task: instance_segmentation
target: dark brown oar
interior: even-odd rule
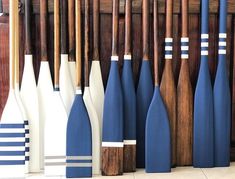
[[[189,45],[188,30],[188,0],[182,0],[182,27],[181,50],[181,65],[178,83],[177,90],[177,165],[180,166],[191,165],[192,163],[192,130],[193,110],[193,95],[192,88],[190,80],[189,66],[188,61],[188,51]]]
[[[171,131],[172,159],[172,166],[176,166],[176,114],[176,90],[172,66],[172,54],[173,48],[172,50],[173,45],[172,30],[172,16],[173,4],[173,0],[167,0],[166,3],[166,28],[165,49],[165,65],[163,73],[162,80],[160,88],[163,99],[166,105],[170,122],[171,127]]]

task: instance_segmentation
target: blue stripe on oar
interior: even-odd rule
[[[25,155],[25,151],[0,151],[0,156],[24,156]]]
[[[24,124],[0,124],[0,128],[4,128],[2,129],[9,128],[14,128],[12,129],[19,128],[24,128]]]
[[[92,163],[92,160],[66,160],[66,163]]]
[[[0,133],[0,138],[4,138],[13,137],[19,138],[17,137],[25,137],[25,133]]]
[[[146,172],[148,173],[163,172],[170,172],[171,170],[171,143],[170,126],[167,111],[160,94],[160,90],[159,87],[155,87],[154,94],[153,98],[148,111],[146,125]]]
[[[172,59],[173,45],[173,39],[171,38],[165,38],[165,59]]]
[[[136,131],[137,137],[137,143],[136,164],[138,168],[144,168],[145,166],[145,127],[147,114],[151,101],[153,94],[153,84],[149,61],[143,60],[142,63],[141,67],[139,80],[136,97],[137,97],[137,127]]]
[[[181,40],[181,58],[184,59],[188,59],[189,57],[188,53],[189,55],[189,38],[186,37],[182,37]]]
[[[25,146],[25,142],[0,142],[0,146],[8,147],[9,145],[9,147],[12,146]]]
[[[25,163],[25,161],[23,160],[0,160],[0,165],[24,165]]]

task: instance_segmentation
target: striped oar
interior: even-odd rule
[[[54,85],[54,91],[51,95],[49,103],[51,105],[49,113],[50,118],[45,119],[44,142],[45,140],[44,149],[44,162],[45,160],[44,172],[46,176],[65,175],[65,167],[66,145],[66,127],[68,118],[63,102],[61,98],[59,84],[59,73],[60,45],[60,40],[59,27],[60,23],[59,18],[59,0],[54,0]]]
[[[193,167],[214,167],[214,130],[213,107],[213,95],[210,75],[208,63],[208,39],[209,37],[208,32],[209,0],[202,0],[201,3],[201,10],[202,8],[201,17],[201,61],[199,74],[197,83],[196,88],[194,100],[194,117],[193,150]]]
[[[123,174],[123,99],[121,85],[118,68],[118,52],[117,48],[118,42],[118,34],[119,4],[119,0],[113,0],[113,12],[112,47],[111,66],[110,70],[106,89],[105,94],[104,106],[103,119],[103,123],[102,146],[102,175],[119,175]]]
[[[123,165],[124,172],[134,172],[136,169],[136,96],[134,83],[133,78],[132,64],[131,57],[131,17],[132,1],[130,0],[126,0],[125,13],[126,11],[125,22],[125,49],[124,62],[122,76],[122,84],[123,94],[124,104],[123,102],[124,108],[124,158]]]
[[[172,27],[172,18],[173,4],[173,0],[167,0],[166,3],[166,28],[165,49],[165,64],[163,72],[161,84],[160,88],[162,96],[162,97],[167,108],[168,116],[170,121],[171,129],[171,150],[172,156],[171,158],[172,162],[172,166],[176,166],[176,138],[177,140],[176,131],[176,102],[176,88],[174,80],[174,76],[172,66],[172,54],[173,48]]]
[[[15,96],[15,37],[15,30],[16,18],[15,13],[18,13],[17,4],[15,0],[9,0],[10,6],[10,59],[9,63],[10,87],[7,102],[5,106],[1,117],[0,126],[0,176],[4,178],[23,177],[25,172],[25,130],[24,119],[22,113]]]
[[[44,128],[45,122],[46,120],[50,120],[52,118],[51,111],[53,110],[51,110],[53,106],[51,105],[53,90],[53,86],[51,76],[47,53],[47,1],[45,0],[41,0],[40,3],[40,28],[41,48],[41,61],[37,87],[38,91],[38,95],[40,114],[40,134],[41,134],[40,138],[41,142],[41,150],[40,157],[44,164]]]
[[[230,139],[231,117],[231,96],[230,92],[228,74],[226,64],[226,40],[227,36],[226,32],[227,12],[227,0],[220,0],[220,10],[219,33],[219,47],[218,54],[219,54],[217,71],[214,86],[214,124],[215,129],[214,134],[215,148],[215,156],[214,161],[216,167],[224,167],[230,165]]]
[[[93,174],[100,174],[101,164],[100,152],[101,144],[100,129],[98,116],[94,107],[93,103],[91,99],[89,83],[89,0],[85,0],[85,48],[84,58],[85,60],[85,68],[84,72],[85,80],[85,86],[83,98],[87,111],[89,116],[92,129],[92,164]]]
[[[148,112],[146,122],[146,165],[145,163],[147,173],[164,172],[171,172],[171,142],[170,127],[170,123],[168,117],[167,110],[160,93],[159,81],[158,72],[158,58],[159,60],[158,52],[159,54],[158,45],[158,27],[157,8],[158,8],[157,4],[157,0],[154,0],[154,20],[153,24],[154,30],[154,66],[155,86],[154,93]]]
[[[61,53],[61,58],[60,73],[59,77],[60,89],[61,96],[65,106],[68,115],[70,112],[70,111],[74,98],[74,89],[71,77],[68,59],[67,37],[68,31],[68,23],[67,25],[68,19],[68,1],[66,0],[60,0],[60,15],[61,13],[60,20],[61,18],[60,22],[61,32],[60,31],[61,43],[60,47]]]
[[[20,90],[21,98],[23,103],[29,120],[30,136],[30,158],[29,162],[30,172],[39,172],[42,167],[42,162],[40,156],[41,152],[40,151],[41,147],[40,132],[39,109],[38,96],[36,83],[33,65],[33,61],[31,35],[31,29],[30,25],[31,21],[31,9],[32,11],[31,4],[32,0],[25,0],[25,36],[26,40],[25,53],[25,59],[24,68],[21,87],[21,92]]]
[[[149,59],[149,0],[143,0],[143,23],[142,21],[143,29],[143,57],[139,80],[136,97],[137,103],[137,110],[136,133],[137,141],[136,162],[137,168],[144,168],[145,166],[145,129],[147,113],[150,105],[153,93],[153,83]]]
[[[77,77],[76,94],[71,110],[69,117],[67,126],[66,159],[66,177],[69,178],[92,177],[92,135],[90,122],[88,114],[83,100],[81,86],[81,27],[80,29],[81,23],[81,2],[77,0],[75,4],[76,20],[76,57]]]
[[[192,127],[193,119],[193,95],[192,88],[190,80],[189,66],[188,61],[189,57],[188,52],[189,47],[188,28],[188,0],[182,0],[182,27],[181,50],[181,65],[178,82],[177,91],[177,165],[180,166],[191,165],[192,163],[192,131],[193,125]]]

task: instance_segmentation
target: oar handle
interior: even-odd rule
[[[154,31],[154,70],[155,82],[155,86],[159,86],[158,71],[158,61],[159,57],[158,52],[158,9],[157,0],[154,0],[154,15],[153,13],[154,17],[153,17],[154,19],[153,23]]]
[[[10,8],[9,6],[10,12],[10,38],[9,36],[10,42],[10,56],[9,54],[10,58],[9,66],[10,68],[9,72],[10,80],[10,89],[14,89],[15,83],[14,79],[15,75],[15,62],[14,64],[15,58],[15,23],[16,25],[15,20],[15,13],[16,9],[15,4],[16,3],[15,0],[10,0]]]
[[[40,29],[41,45],[41,60],[44,61],[48,61],[47,48],[47,34],[46,36],[47,32],[47,0],[41,0],[40,3]]]
[[[66,0],[60,0],[60,14],[61,14],[60,18],[60,22],[61,34],[60,33],[61,37],[60,36],[61,40],[61,54],[67,54],[68,52],[68,48],[67,50],[68,44],[67,46],[68,40],[67,41],[68,27],[68,1]]]
[[[189,57],[188,53],[189,51],[189,46],[188,29],[188,0],[182,0],[182,30],[181,47],[181,59],[188,59]]]
[[[80,88],[81,86],[81,2],[77,0],[75,2],[75,12],[76,16],[75,14],[76,34],[75,32],[76,36],[76,69],[77,69],[76,71],[77,75],[76,82],[76,86]]]
[[[31,25],[30,27],[31,19],[31,0],[25,0],[25,34],[26,32],[25,37],[25,42],[26,40],[25,44],[26,42],[25,47],[25,53],[28,54],[32,54],[32,50],[31,37]]]
[[[118,48],[118,31],[119,15],[119,0],[113,0],[113,12],[112,19],[113,17],[112,29],[113,33],[112,31],[112,56],[118,56],[118,52],[117,54]]]
[[[145,60],[149,60],[149,0],[143,0],[143,21],[142,25],[143,31],[143,59]]]
[[[98,62],[99,58],[99,0],[93,0],[93,60],[97,60]]]
[[[54,0],[54,78],[55,88],[59,88],[59,69],[60,53],[60,13],[59,15],[60,8],[60,4],[59,0]]]
[[[132,7],[132,0],[126,0],[125,11],[125,55],[131,55],[131,27],[132,19],[131,15]]]
[[[85,0],[85,51],[84,55],[85,59],[84,58],[85,62],[85,85],[86,87],[89,86],[89,0]]]
[[[15,84],[18,84],[19,86],[19,12],[18,3],[16,3],[15,20]]]
[[[167,0],[166,3],[166,38],[171,38],[172,36],[172,19],[173,13],[172,15],[173,9],[173,1],[171,0]]]
[[[68,0],[68,20],[69,36],[69,61],[75,61],[75,1],[73,0]]]

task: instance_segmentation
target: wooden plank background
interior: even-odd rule
[[[232,121],[231,144],[231,159],[235,161],[235,69],[234,65],[235,61],[235,45],[235,0],[228,0],[227,33],[228,31],[227,48],[227,64],[229,75],[232,97]],[[3,109],[7,98],[9,86],[8,62],[9,60],[9,39],[8,0],[2,0],[4,15],[0,17],[0,116]],[[196,85],[200,61],[200,0],[189,0],[189,25],[190,51],[189,60],[191,80],[194,90]],[[107,77],[109,72],[111,51],[112,19],[111,9],[112,5],[112,0],[100,0],[100,56],[103,80],[106,86]],[[142,29],[141,0],[133,0],[132,17],[132,43],[133,65],[133,71],[136,85],[138,81],[139,69],[141,64],[142,50]],[[218,8],[218,0],[210,0],[209,37],[209,64],[212,81],[214,84],[214,80],[217,66],[218,32]],[[180,45],[181,27],[180,0],[174,0],[173,30],[174,46],[174,53],[173,65],[176,85],[178,79],[180,64]],[[32,28],[32,34],[34,61],[34,66],[36,78],[38,78],[38,76],[40,65],[40,31],[39,4],[40,0],[33,0],[33,15],[31,24]],[[165,0],[158,0],[159,4],[159,48],[160,62],[159,67],[161,76],[164,64],[164,47],[165,25]],[[53,0],[48,0],[48,10],[49,10],[47,35],[48,39],[48,52],[52,75],[53,77]],[[123,63],[124,45],[124,16],[125,18],[124,9],[125,0],[120,0],[119,38],[119,54],[120,58],[119,65],[121,71]],[[22,75],[24,60],[23,62],[24,48],[24,35],[23,0],[20,0],[22,8],[21,10],[20,25],[20,77]],[[153,38],[150,38],[150,44],[151,60],[153,56]],[[92,60],[92,31],[90,31],[91,35],[90,42],[90,60]],[[152,36],[153,32],[152,23],[151,25],[150,36]],[[92,20],[90,25],[92,30]],[[152,22],[152,13],[150,22]],[[150,0],[152,5],[153,0]]]

